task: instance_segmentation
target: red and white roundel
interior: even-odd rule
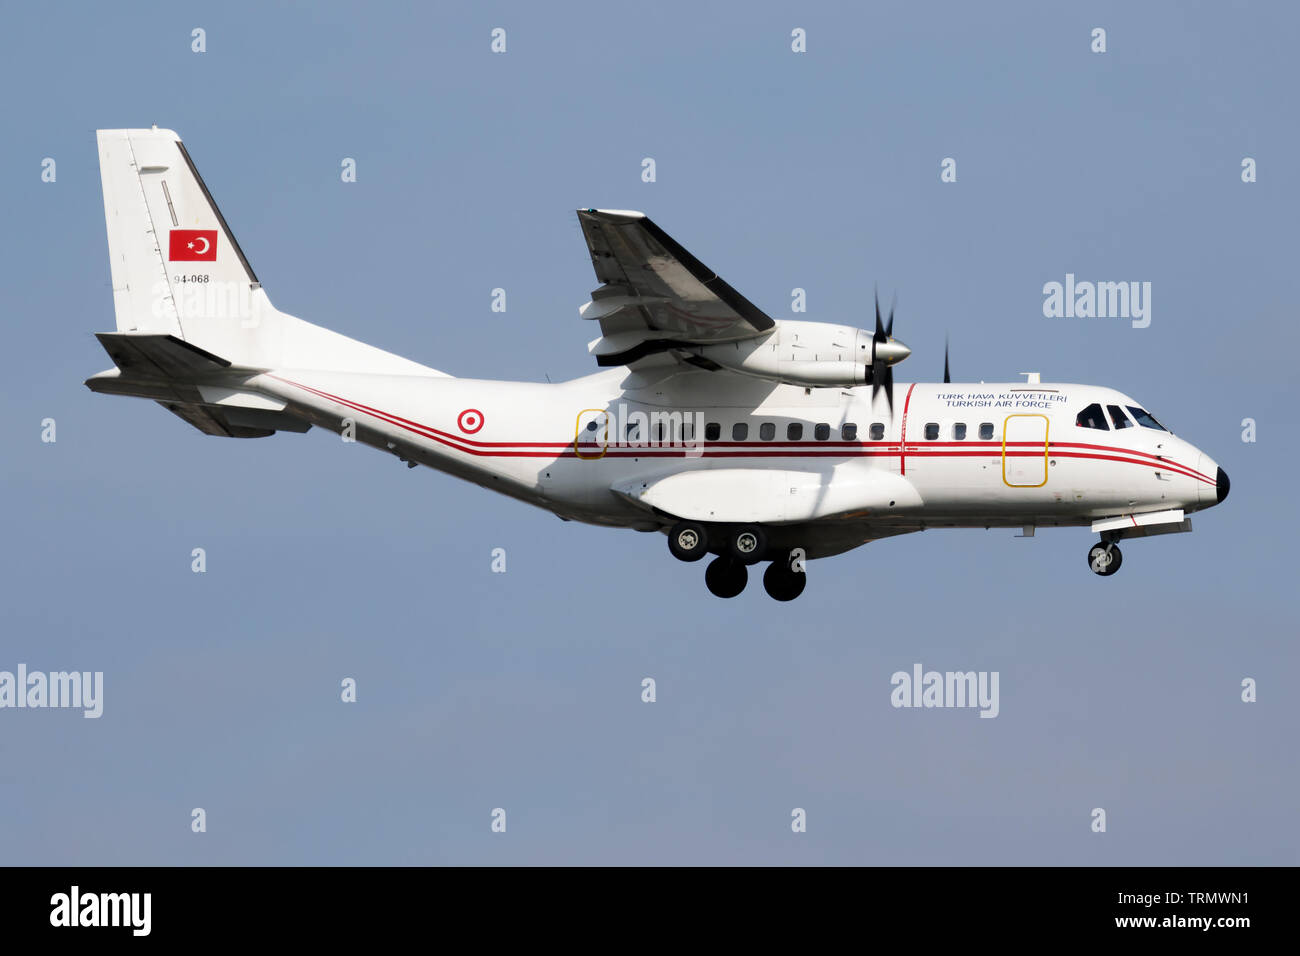
[[[483,413],[476,409],[470,408],[461,412],[457,420],[457,424],[461,431],[467,434],[472,434],[476,433],[483,427],[484,421]]]

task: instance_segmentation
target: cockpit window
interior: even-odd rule
[[[1127,406],[1128,410],[1139,424],[1146,427],[1164,431],[1169,431],[1151,415],[1142,408],[1133,406]]]
[[[1132,427],[1132,423],[1127,417],[1119,406],[1115,405],[1108,405],[1107,408],[1112,422],[1116,430]]]
[[[1076,418],[1076,426],[1095,429],[1109,431],[1100,403],[1093,403],[1081,411]]]

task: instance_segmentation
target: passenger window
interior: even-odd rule
[[[1112,422],[1116,430],[1120,430],[1128,427],[1132,427],[1132,423],[1127,417],[1119,406],[1115,405],[1108,405],[1107,408]]]
[[[625,431],[626,439],[630,442],[639,441],[639,423],[633,422],[628,424]]]
[[[1109,431],[1109,427],[1106,422],[1100,404],[1093,403],[1080,412],[1076,418],[1076,425],[1080,427]]]
[[[1128,410],[1141,426],[1164,431],[1169,431],[1151,415],[1143,409],[1135,406],[1127,406]]]
[[[842,441],[857,441],[857,425],[853,423],[844,423],[841,428],[841,437]]]
[[[664,423],[661,421],[656,423],[654,431],[655,431],[655,440],[660,443],[663,443],[664,439]]]
[[[686,442],[690,442],[694,440],[694,422],[688,419],[683,421],[682,428],[682,439]]]
[[[981,440],[986,441],[992,440],[994,437],[994,427],[993,423],[981,423],[979,430],[979,436]]]
[[[733,425],[732,434],[733,441],[744,441],[748,433],[748,424],[743,422],[739,422]]]
[[[830,433],[830,428],[829,424],[823,423],[815,424],[814,433],[815,439],[819,441],[825,441],[829,439]]]
[[[885,436],[885,429],[883,423],[873,423],[870,427],[870,437],[872,441],[883,441]]]
[[[938,423],[927,423],[924,428],[924,436],[927,441],[933,441],[938,439],[940,429]]]
[[[952,435],[954,441],[963,441],[966,439],[967,427],[965,423],[954,423]]]
[[[775,435],[775,427],[774,423],[769,422],[765,422],[760,425],[759,434],[760,439],[764,441],[770,441],[774,439]]]
[[[801,439],[803,431],[803,425],[800,423],[790,423],[787,428],[787,440],[792,441],[797,441]]]
[[[707,422],[705,428],[705,441],[717,441],[720,437],[720,424],[716,422]]]

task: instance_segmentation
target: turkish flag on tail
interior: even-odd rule
[[[170,231],[168,261],[216,261],[218,230],[190,230],[174,229]]]

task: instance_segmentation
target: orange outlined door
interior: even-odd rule
[[[599,409],[585,409],[578,413],[575,425],[574,450],[578,458],[591,460],[603,458],[606,453],[609,438],[610,416],[607,410]]]
[[[1030,488],[1041,487],[1046,484],[1048,476],[1048,440],[1049,418],[1040,414],[1016,414],[1005,417],[1004,426],[1003,451],[1003,479],[1006,486]]]

